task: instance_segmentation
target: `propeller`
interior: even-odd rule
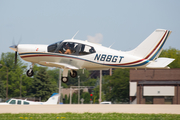
[[[15,67],[17,64],[17,58],[18,46],[20,42],[22,40],[22,36],[20,39],[20,40],[19,40],[17,45],[15,44],[14,39],[13,37],[13,45],[8,48],[12,49],[14,52],[15,50]]]

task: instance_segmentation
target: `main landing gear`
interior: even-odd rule
[[[64,69],[63,72],[63,78],[62,76],[61,80],[63,83],[67,83],[68,81],[68,69]],[[70,76],[73,78],[75,78],[77,76],[77,72],[75,70],[71,70],[70,72]]]
[[[32,68],[31,66],[29,70],[27,70],[26,74],[28,77],[32,77],[34,74],[33,69],[33,65],[35,64],[32,64]]]
[[[63,83],[67,83],[68,81],[68,69],[64,68],[66,69],[63,69],[63,78],[62,76],[61,80]],[[26,74],[28,77],[32,77],[34,74],[33,69],[34,63],[32,63],[32,65],[29,70],[27,70]],[[73,78],[77,77],[77,71],[73,70],[70,71],[70,76]]]
[[[75,78],[77,76],[77,72],[75,70],[71,70],[70,72],[70,76],[73,78]]]

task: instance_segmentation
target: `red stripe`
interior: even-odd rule
[[[58,56],[56,55],[27,55],[25,56],[21,56],[21,58],[32,57],[45,56]]]
[[[21,58],[32,57],[37,57],[42,56],[40,57],[44,56],[48,56],[61,57],[65,57],[69,58],[78,59],[76,58],[66,56],[54,55],[26,55],[24,56],[20,56]]]
[[[163,40],[167,32],[167,29],[165,33],[163,36],[160,41],[156,46],[152,51],[150,51],[152,52],[143,59],[148,59],[150,55],[151,57],[152,54],[158,47]]]
[[[54,55],[27,55],[25,56],[21,56],[21,58],[31,57],[35,57],[42,56],[40,57],[44,56],[48,56],[61,57],[66,57],[68,58],[79,59],[77,58],[70,57],[66,56]],[[106,64],[109,65],[126,65],[133,64],[144,61],[146,59],[142,59],[140,60],[128,63],[120,64]]]

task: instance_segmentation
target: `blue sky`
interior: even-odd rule
[[[133,49],[137,46],[157,28],[172,30],[172,33],[169,38],[165,44],[164,48],[166,49],[170,47],[180,49],[180,42],[179,38],[180,32],[180,1],[176,0],[123,0],[56,0],[0,0],[0,54],[3,52],[14,52],[9,48],[13,43],[13,38],[16,43],[21,39],[20,44],[50,44],[61,40],[66,39],[72,38],[75,33],[79,30],[79,33],[74,38],[84,40],[88,39],[91,40],[95,40],[105,46],[109,47],[113,42],[114,44],[111,48],[119,50],[126,51]]]

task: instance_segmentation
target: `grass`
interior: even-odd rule
[[[0,120],[180,120],[180,115],[178,114],[136,114],[118,113],[104,113],[106,114],[100,113],[68,113],[50,114],[34,114],[29,113],[13,114],[8,113],[4,114],[0,114]]]

